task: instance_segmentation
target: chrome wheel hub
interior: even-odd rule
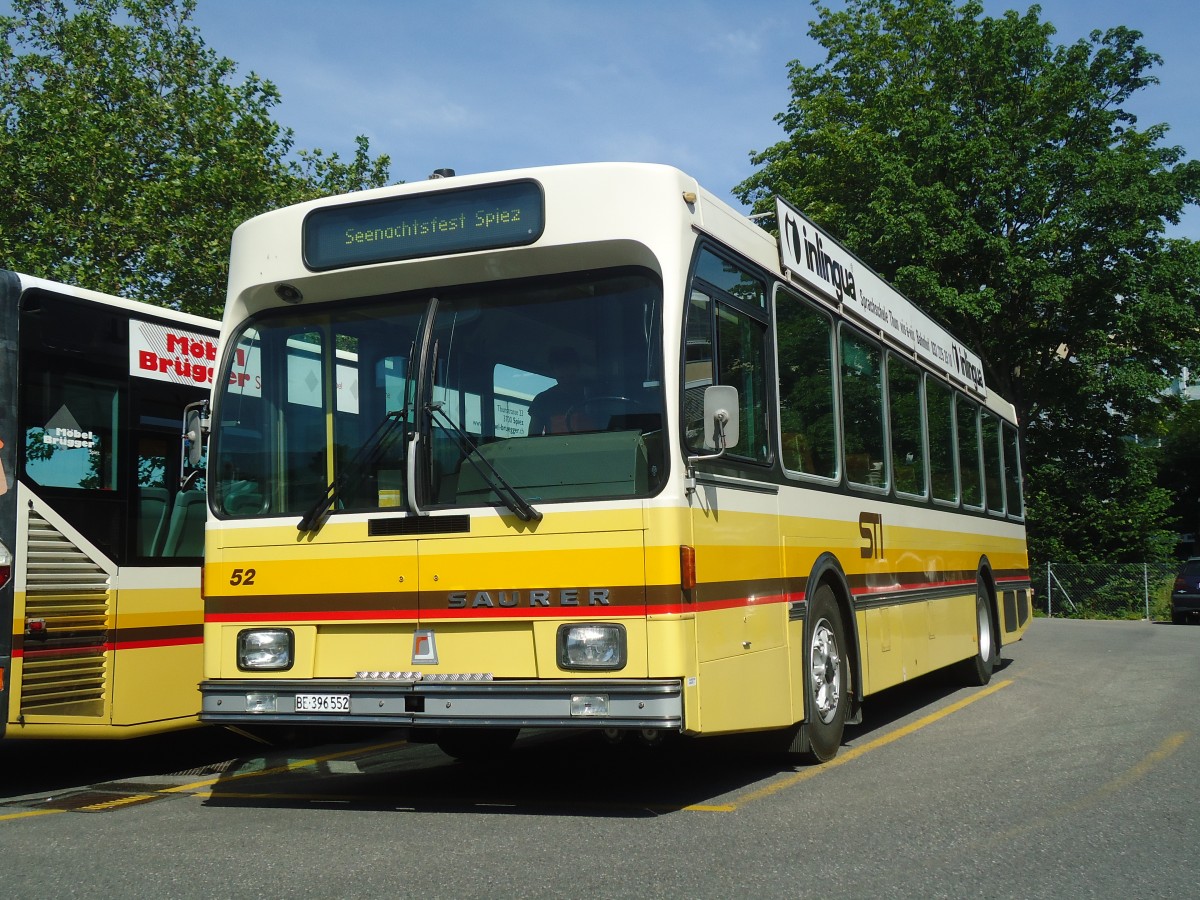
[[[840,654],[836,637],[827,619],[821,619],[815,626],[810,647],[810,684],[816,715],[825,723],[832,722],[837,712],[841,691],[841,677]]]

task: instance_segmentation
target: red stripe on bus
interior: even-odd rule
[[[226,612],[205,614],[205,621],[209,623],[247,623],[374,620],[395,621],[481,619],[599,617],[625,617],[648,615],[678,614],[784,603],[803,600],[803,592],[717,600],[694,604],[681,602],[664,604],[607,606],[600,604],[594,605],[534,607],[522,606],[503,607],[485,606],[450,609],[405,610],[390,611],[370,610],[249,612],[242,613]]]
[[[13,658],[44,659],[55,659],[90,656],[100,653],[137,649],[194,646],[202,644],[202,636],[175,639],[156,639],[140,641],[129,641],[107,642],[84,647],[49,649],[41,649],[15,646],[12,654]]]
[[[943,590],[947,588],[952,588],[973,586],[976,582],[968,580],[960,581],[944,581],[917,583],[897,583],[890,585],[852,588],[851,593],[855,598],[876,595],[909,593],[926,590]]]

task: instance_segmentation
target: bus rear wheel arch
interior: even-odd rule
[[[969,686],[982,686],[988,683],[998,663],[1000,644],[1000,639],[993,599],[995,595],[987,569],[981,567],[977,574],[975,588],[976,653],[972,656],[956,665],[955,673],[963,684]]]

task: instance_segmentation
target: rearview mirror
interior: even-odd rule
[[[710,385],[705,389],[703,417],[704,423],[704,449],[714,450],[720,453],[737,446],[739,439],[739,413],[737,388],[729,385]]]
[[[185,477],[189,475],[188,469],[195,470],[200,469],[207,453],[207,442],[210,423],[208,400],[187,405],[184,410],[182,432],[181,436],[183,447],[181,476]]]

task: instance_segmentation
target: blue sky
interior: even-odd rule
[[[368,135],[374,152],[390,154],[394,180],[418,181],[440,166],[470,173],[541,164],[605,160],[649,161],[674,164],[735,205],[731,189],[753,171],[748,155],[783,138],[774,118],[789,102],[786,64],[794,58],[813,65],[824,57],[806,32],[812,8],[805,0],[682,0],[657,2],[626,0],[533,0],[433,2],[414,0],[199,0],[197,23],[211,48],[277,84],[284,98],[276,119],[295,130],[297,146],[351,154],[355,134]],[[1200,155],[1200,12],[1193,0],[1042,0],[1043,19],[1055,24],[1060,42],[1070,43],[1092,31],[1122,24],[1143,32],[1143,42],[1165,60],[1157,72],[1162,83],[1142,92],[1133,106],[1141,125],[1166,121],[1171,127],[1167,140]],[[987,15],[1029,8],[1025,0],[984,0]],[[1193,211],[1173,233],[1200,239],[1200,212]]]

